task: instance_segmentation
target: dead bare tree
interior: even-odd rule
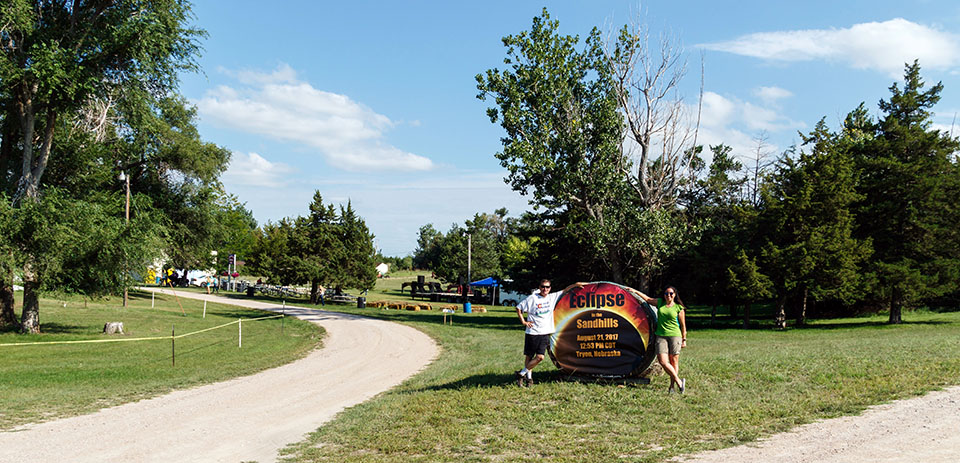
[[[112,94],[108,93],[102,96],[91,97],[81,109],[72,126],[72,130],[89,133],[93,135],[95,141],[99,143],[107,139],[109,132],[115,125],[115,117],[111,114],[116,102]]]
[[[759,192],[762,179],[768,169],[774,163],[768,159],[774,152],[768,143],[769,137],[766,131],[761,131],[752,139],[756,143],[756,147],[752,154],[752,158],[748,159],[750,165],[752,170],[749,181],[745,184],[749,191],[746,192],[746,197],[752,205],[758,206],[760,201]]]
[[[679,188],[690,175],[691,162],[696,154],[696,144],[702,106],[703,88],[703,60],[701,55],[701,82],[695,117],[690,117],[690,108],[684,103],[679,87],[686,73],[686,63],[681,45],[669,35],[662,34],[654,50],[651,46],[649,29],[642,20],[621,28],[616,40],[608,40],[605,51],[615,90],[627,127],[622,145],[622,169],[639,197],[642,208],[656,210],[672,207],[676,202]]]

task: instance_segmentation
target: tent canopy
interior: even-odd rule
[[[499,283],[494,277],[489,277],[484,279],[470,283],[471,286],[486,287],[498,287]]]

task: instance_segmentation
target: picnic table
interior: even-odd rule
[[[332,295],[324,297],[325,302],[338,303],[346,303],[351,304],[356,302],[357,297],[347,294],[343,294],[339,295]]]
[[[422,293],[421,295],[425,297],[429,297],[432,302],[458,302],[463,299],[463,295],[457,292],[434,292],[430,293]]]

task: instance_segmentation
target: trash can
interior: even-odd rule
[[[246,295],[249,297],[253,297],[255,292],[255,288],[252,286],[248,286],[246,289]]]
[[[357,297],[357,308],[365,308],[365,297],[364,297],[360,296],[362,297]]]
[[[471,303],[469,302],[465,302],[463,308],[464,306],[464,313],[472,313]]]

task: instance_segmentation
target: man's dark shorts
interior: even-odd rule
[[[524,356],[544,355],[549,345],[551,335],[549,334],[539,335],[525,334],[524,351]]]

